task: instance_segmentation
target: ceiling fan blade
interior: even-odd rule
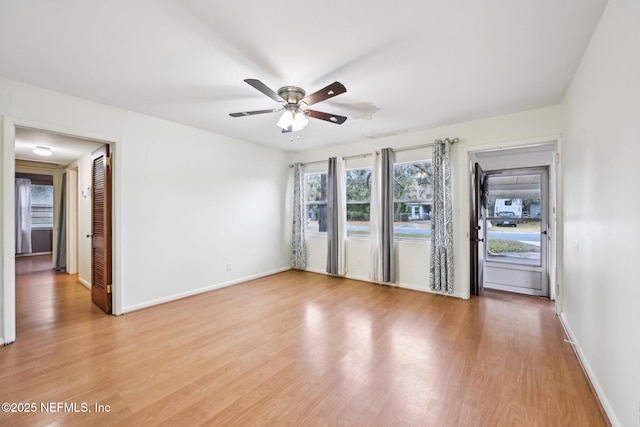
[[[241,117],[255,115],[259,114],[272,113],[280,111],[282,109],[270,109],[266,110],[259,110],[242,112],[232,113],[228,114],[232,117]]]
[[[340,83],[336,81],[322,89],[304,98],[301,102],[304,102],[308,106],[312,105],[319,102],[323,101],[338,95],[346,92],[346,88]]]
[[[255,79],[245,79],[244,81],[259,91],[266,95],[272,99],[277,102],[282,102],[283,100],[278,94],[263,83],[259,80]]]
[[[305,113],[308,113],[309,116],[318,119],[326,121],[337,124],[343,124],[347,119],[347,117],[338,115],[325,113],[315,110],[305,110]]]

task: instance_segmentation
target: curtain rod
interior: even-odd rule
[[[404,147],[396,149],[392,149],[393,152],[398,152],[411,150],[416,149],[429,147],[434,146],[435,142],[434,143],[430,143],[413,146],[408,147]],[[455,138],[451,139],[447,138],[441,141],[447,141],[451,143],[452,144],[459,142],[459,138]]]
[[[392,149],[393,152],[407,151],[416,149],[425,148],[433,146],[436,142],[412,146],[408,147],[404,147],[396,149]],[[365,154],[353,155],[344,157],[344,160],[363,157],[368,157],[372,155],[372,153],[363,153]],[[303,166],[327,162],[328,160],[320,160],[302,163]],[[453,144],[459,142],[459,138],[455,138],[451,139],[447,138],[441,141],[447,141]],[[293,168],[295,164],[289,164],[289,168]],[[379,154],[379,151],[376,151],[376,154]]]

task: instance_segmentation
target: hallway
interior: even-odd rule
[[[58,329],[73,325],[77,327],[94,319],[104,317],[103,313],[92,304],[89,290],[77,281],[78,276],[58,272],[53,269],[52,255],[38,255],[16,258],[16,294],[17,340],[25,339],[33,335],[37,335],[45,341],[56,336]],[[46,333],[46,337],[41,334]]]

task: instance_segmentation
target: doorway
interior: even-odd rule
[[[547,168],[528,168],[526,169],[506,169],[487,172],[487,213],[485,221],[486,241],[484,248],[484,288],[549,297],[548,262],[548,173]]]
[[[484,287],[491,289],[550,298],[554,301],[557,294],[555,274],[556,264],[556,165],[557,159],[556,142],[520,147],[510,147],[469,153],[472,174],[471,181],[472,208],[470,236],[471,295],[481,295]]]
[[[90,156],[87,161],[90,181],[91,152],[97,147],[108,145],[113,149],[114,141],[95,135],[77,133],[72,130],[55,128],[16,121],[4,116],[2,126],[2,155],[4,192],[2,198],[3,210],[11,214],[6,214],[1,233],[6,236],[16,233],[14,220],[15,204],[13,187],[16,164],[24,161],[23,153],[33,151],[33,145],[55,146],[58,138],[64,139],[63,147],[57,152],[61,155],[77,152],[78,146],[81,146],[82,154]],[[3,272],[2,292],[3,296],[3,315],[1,344],[7,344],[16,340],[16,267],[14,249],[10,243],[13,239],[5,238],[4,254],[2,258]],[[77,193],[84,194],[88,200],[87,187],[80,187],[77,178],[77,168],[71,164],[73,159],[81,158],[81,154],[67,161],[56,161],[56,149],[54,155],[45,160],[28,159],[34,164],[45,168],[49,167],[54,170],[54,188],[60,189],[62,185],[61,178],[65,173],[69,175],[69,185],[73,185]],[[81,237],[78,233],[80,229],[76,224],[66,229],[70,246],[76,246]],[[78,213],[72,202],[78,203],[80,196],[69,195],[71,213]],[[56,256],[56,234],[59,230],[57,215],[54,224],[54,240],[53,251]],[[31,141],[24,142],[24,134],[33,134],[38,136],[37,144]],[[120,315],[121,305],[117,299],[113,312]],[[59,194],[55,194],[57,204],[59,201]],[[87,304],[91,304],[90,297]],[[114,291],[118,287],[113,286]]]

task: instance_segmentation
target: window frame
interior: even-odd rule
[[[33,195],[34,192],[34,187],[46,187],[51,196],[51,204],[34,203],[34,197],[31,198],[30,208],[30,212],[32,219],[31,230],[47,230],[55,228],[55,215],[54,211],[55,207],[55,192],[53,184],[46,184],[34,183],[32,182],[30,186]],[[34,218],[46,218],[51,220],[50,223],[41,223],[38,221],[33,221]],[[35,213],[44,212],[48,215],[40,215]]]
[[[308,178],[311,176],[319,176],[321,181],[323,176],[327,177],[328,171],[318,170],[320,171],[305,172],[304,184],[305,214],[306,222],[305,229],[305,233],[311,235],[326,235],[326,230],[320,231],[320,221],[318,217],[318,226],[310,229],[309,205],[326,206],[327,204],[325,193],[325,200],[309,200],[309,189]],[[396,203],[427,205],[433,206],[433,189],[427,192],[431,194],[431,199],[397,199],[395,188],[395,167],[403,165],[428,164],[428,170],[432,172],[432,158],[422,158],[414,160],[407,160],[400,162],[394,163],[394,216]],[[393,236],[394,241],[404,241],[422,244],[428,244],[431,238],[430,227],[423,237],[414,237],[405,235],[399,236],[397,234],[396,222],[404,223],[409,221],[396,221],[394,217],[394,231]],[[361,234],[350,234],[347,228],[347,239],[370,239],[370,219],[369,221],[369,232]],[[347,200],[347,209],[350,204],[371,204],[371,193],[369,192],[369,197],[368,201],[351,201]],[[367,170],[372,171],[372,166],[368,166],[354,167],[346,169],[346,171],[361,170]],[[431,208],[425,213],[429,215],[427,221],[431,221]],[[348,219],[345,227],[348,227]],[[345,178],[345,187],[347,181]],[[369,191],[372,190],[369,185]],[[347,192],[346,186],[344,191]]]
[[[309,201],[308,194],[309,187],[307,180],[309,176],[316,175],[320,176],[321,186],[322,188],[322,175],[326,176],[325,177],[325,183],[327,174],[328,176],[328,171],[320,171],[316,172],[304,172],[304,189],[305,211],[305,217],[306,221],[305,228],[305,233],[313,235],[326,235],[326,230],[322,231],[320,229],[320,220],[318,217],[318,230],[308,228],[310,224],[309,211],[309,205],[323,205],[326,207],[327,203],[326,196],[326,192],[324,201]]]
[[[428,169],[433,173],[433,164],[432,159],[423,159],[410,160],[394,163],[394,198],[393,202],[394,206],[394,233],[393,237],[394,241],[402,242],[402,241],[421,244],[427,244],[431,241],[430,226],[428,229],[428,233],[425,233],[425,237],[412,237],[404,235],[399,237],[396,232],[397,229],[395,217],[395,209],[396,203],[413,204],[424,205],[428,204],[432,207],[429,211],[429,223],[431,220],[431,213],[433,205],[433,187],[430,192],[432,196],[431,199],[397,199],[395,188],[396,184],[395,171],[396,166],[417,164],[424,163],[429,164]],[[397,221],[402,223],[408,221]]]
[[[369,240],[371,233],[370,227],[370,222],[371,190],[371,176],[373,168],[372,166],[367,166],[363,167],[358,167],[348,168],[346,171],[347,175],[351,171],[365,170],[369,172],[369,180],[368,188],[369,192],[367,200],[354,200],[350,202],[347,196],[346,207],[348,214],[349,205],[369,205],[369,210],[368,231],[365,233],[360,233],[350,234],[348,229],[349,219],[347,218],[345,226],[347,234],[348,239],[352,238],[357,239],[364,239]],[[349,179],[345,178],[345,187],[347,184],[348,180]],[[345,192],[348,196],[348,187],[346,187]]]

